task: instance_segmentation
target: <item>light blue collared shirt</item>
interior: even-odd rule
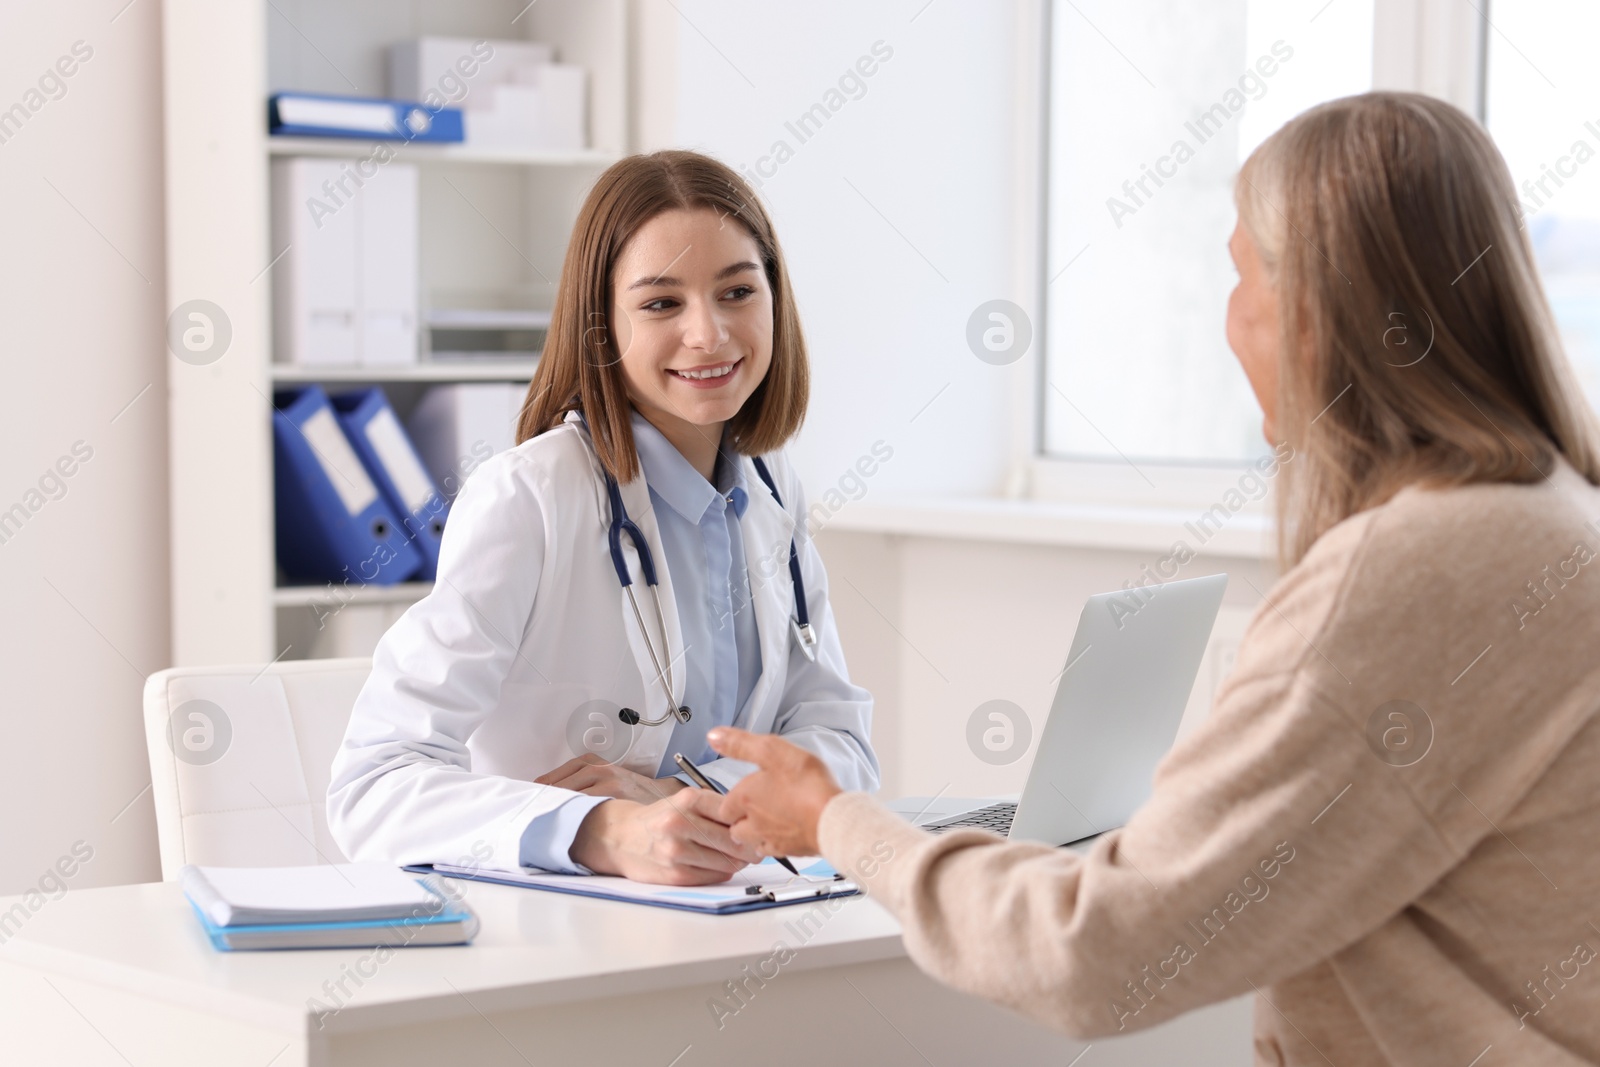
[[[657,776],[677,772],[672,756],[680,752],[698,764],[716,759],[705,738],[714,725],[731,725],[743,710],[761,670],[761,657],[740,522],[748,504],[742,466],[732,454],[719,453],[712,485],[642,414],[631,412],[634,439],[659,530],[685,645],[673,669],[684,672],[683,700],[693,713],[688,723],[675,722]],[[570,857],[570,847],[585,816],[607,798],[579,796],[532,820],[522,836],[520,858],[522,865],[567,872],[582,870]],[[663,637],[649,605],[642,606],[650,636],[661,651]],[[665,729],[665,725],[638,729]]]

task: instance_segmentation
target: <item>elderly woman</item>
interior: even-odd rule
[[[911,958],[938,979],[1081,1037],[1142,1028],[1208,1003],[1254,990],[1259,1064],[1473,1064],[1561,1064],[1600,1063],[1600,579],[1600,461],[1592,418],[1571,381],[1536,273],[1507,168],[1483,130],[1457,109],[1420,95],[1376,93],[1326,103],[1298,117],[1255,150],[1236,181],[1239,224],[1229,244],[1240,279],[1228,305],[1227,335],[1262,406],[1266,438],[1294,447],[1277,487],[1283,577],[1257,611],[1209,719],[1161,763],[1148,804],[1082,855],[969,830],[928,836],[862,794],[841,792],[817,759],[774,738],[723,730],[711,738],[718,751],[762,765],[726,802],[734,837],[770,853],[823,854],[900,918]]]

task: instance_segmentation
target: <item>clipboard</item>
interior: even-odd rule
[[[860,888],[837,873],[826,861],[818,858],[800,862],[800,875],[794,876],[770,859],[736,872],[728,882],[707,886],[684,887],[648,884],[613,876],[550,873],[533,869],[511,870],[443,864],[406,865],[404,870],[415,872],[699,913],[720,915],[735,914],[856,895]]]

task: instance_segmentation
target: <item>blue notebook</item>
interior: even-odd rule
[[[646,884],[614,876],[557,874],[530,869],[511,870],[443,864],[407,865],[404,870],[464,879],[710,914],[734,914],[858,894],[858,887],[838,874],[824,859],[798,860],[800,875],[792,875],[771,859],[745,868],[724,883],[689,887]]]
[[[470,943],[480,925],[477,916],[463,905],[449,902],[439,914],[392,919],[328,923],[295,923],[217,926],[199,905],[190,899],[191,906],[214,947],[220,951],[278,949],[397,947]]]
[[[301,948],[337,948],[466,943],[478,929],[477,917],[435,878],[419,878],[382,862],[276,867],[183,866],[177,879],[208,937],[218,950]]]

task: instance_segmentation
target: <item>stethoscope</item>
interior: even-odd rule
[[[608,473],[604,474],[611,515],[608,537],[609,549],[618,578],[628,598],[660,683],[666,696],[668,712],[654,719],[647,719],[631,708],[620,708],[619,719],[627,725],[657,726],[672,720],[686,724],[693,714],[688,706],[675,704],[671,658],[664,653],[670,652],[653,556],[642,532],[628,515],[616,479]],[[790,538],[789,569],[795,600],[795,613],[791,620],[791,627],[806,658],[815,661],[817,638],[809,622],[804,586],[795,540]],[[642,575],[653,596],[662,640],[663,655],[658,653],[640,608],[622,549],[623,534],[630,539],[639,558]],[[760,457],[751,457],[756,471],[781,508],[783,503],[768,469]]]

